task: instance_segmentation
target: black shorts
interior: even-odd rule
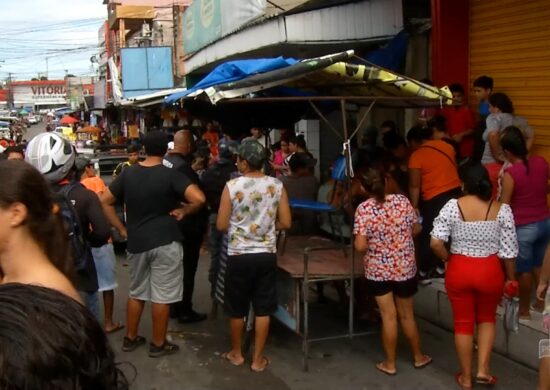
[[[412,278],[404,281],[377,281],[366,279],[366,290],[369,295],[380,296],[386,295],[391,292],[396,296],[402,298],[408,298],[413,296],[417,291],[417,282],[416,278]]]
[[[251,302],[256,316],[267,316],[273,314],[277,308],[276,280],[277,262],[276,254],[270,253],[259,253],[257,254],[247,254],[228,257],[227,266],[225,277],[225,288],[224,303],[225,309],[230,317],[235,318],[245,317],[248,313],[250,301]]]

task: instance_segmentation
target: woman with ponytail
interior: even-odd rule
[[[396,375],[396,350],[399,318],[402,329],[410,344],[412,350],[415,368],[420,369],[431,363],[431,357],[424,355],[421,349],[419,335],[413,313],[413,297],[417,290],[415,254],[413,236],[421,231],[416,213],[408,199],[404,195],[388,193],[388,178],[382,171],[370,168],[362,175],[361,181],[370,198],[360,204],[356,211],[354,227],[355,249],[360,252],[364,252],[365,287],[370,294],[374,295],[382,317],[382,340],[386,356],[385,360],[375,365],[378,370],[388,375]]]
[[[455,345],[462,371],[454,377],[462,389],[471,389],[474,381],[478,384],[487,385],[496,385],[496,378],[490,374],[490,359],[496,331],[495,324],[497,306],[501,299],[505,288],[509,292],[517,291],[514,272],[514,261],[518,252],[518,246],[512,212],[510,206],[492,200],[492,186],[487,169],[478,162],[469,162],[462,166],[459,173],[463,184],[464,196],[458,199],[452,199],[443,207],[434,222],[431,234],[431,246],[437,256],[446,262],[445,286],[452,308],[454,320]],[[473,333],[477,323],[478,364],[476,377],[472,378]],[[450,250],[444,245],[450,240]],[[505,274],[500,262],[504,263]]]
[[[66,235],[58,206],[53,200],[51,190],[42,175],[30,165],[23,161],[0,161],[0,176],[2,180],[0,187],[0,284],[13,283],[33,284],[57,290],[80,302],[81,298],[67,277],[72,271]]]
[[[510,205],[513,211],[519,245],[519,252],[516,264],[516,272],[519,283],[520,301],[520,318],[528,320],[530,316],[531,295],[533,287],[533,279],[538,286],[541,267],[545,251],[550,241],[550,215],[547,203],[547,185],[549,178],[549,169],[547,161],[541,156],[527,156],[528,152],[527,145],[523,132],[515,126],[508,126],[503,132],[500,143],[505,158],[509,165],[504,172],[502,183],[501,201]],[[534,305],[534,310],[543,311],[543,301],[539,300]]]

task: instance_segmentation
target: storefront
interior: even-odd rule
[[[63,107],[67,106],[67,97],[66,84],[65,80],[46,80],[40,81],[14,81],[10,84],[14,107],[18,108],[27,107],[31,107],[37,112]]]
[[[528,1],[506,0],[489,1],[479,0],[460,1],[432,0],[432,54],[433,78],[436,85],[443,85],[461,81],[470,92],[470,105],[477,110],[472,84],[477,77],[485,75],[494,78],[494,92],[505,92],[512,99],[516,114],[526,118],[535,131],[535,152],[544,156],[550,161],[550,69],[548,63],[550,56],[550,48],[548,44],[550,9],[546,0],[534,0]]]
[[[469,74],[471,84],[479,75],[487,75],[493,78],[496,92],[505,92],[512,99],[516,114],[526,118],[535,131],[536,152],[543,154],[550,160],[550,69],[548,65],[550,58],[550,46],[547,39],[550,34],[550,8],[546,0],[520,1],[505,1],[489,2],[481,0],[470,0],[470,65]]]

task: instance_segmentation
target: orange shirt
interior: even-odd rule
[[[216,157],[218,154],[218,149],[219,135],[217,132],[213,131],[211,132],[205,132],[202,137],[202,139],[208,141],[210,146],[210,150],[213,157]]]
[[[461,183],[458,174],[456,163],[456,155],[453,147],[449,144],[440,140],[431,140],[426,142],[418,149],[412,153],[409,162],[409,169],[419,169],[421,172],[421,185],[422,199],[429,200],[438,195],[456,188],[460,187]]]
[[[107,188],[105,184],[101,178],[97,176],[93,177],[91,177],[81,180],[81,184],[88,189],[92,191],[97,194],[103,193],[106,189]]]

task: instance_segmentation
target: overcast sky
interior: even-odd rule
[[[48,63],[48,75],[50,79],[61,78],[65,75],[65,70],[72,74],[81,75],[92,73],[90,57],[97,53],[98,31],[107,15],[107,9],[102,0],[0,0],[2,4],[0,18],[0,79],[6,79],[9,72],[13,73],[12,77],[17,80],[23,80],[37,77],[38,73],[45,74]]]

